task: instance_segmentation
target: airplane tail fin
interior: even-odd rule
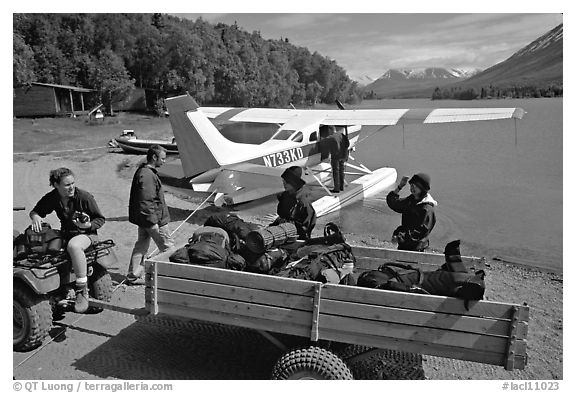
[[[220,167],[238,154],[237,144],[225,138],[203,113],[199,110],[199,106],[192,97],[187,94],[166,99],[166,104],[172,129],[176,140],[185,176],[190,177],[195,176],[206,171]]]

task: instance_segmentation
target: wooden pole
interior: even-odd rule
[[[74,109],[73,97],[72,90],[69,90],[70,102],[71,106],[72,116],[73,117],[75,116]]]
[[[403,149],[405,149],[405,126],[403,123],[402,128],[402,135]]]

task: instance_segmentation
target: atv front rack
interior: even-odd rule
[[[69,262],[69,254],[63,250],[56,253],[28,253],[24,259],[13,259],[13,267],[21,267],[43,269],[49,269]],[[92,245],[87,249],[85,251],[87,263],[94,263],[97,259],[107,255],[111,252],[109,249],[115,246],[114,240],[109,239],[108,240],[100,241]]]

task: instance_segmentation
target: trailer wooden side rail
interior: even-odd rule
[[[470,302],[468,311],[462,300],[454,298],[397,292],[329,284],[192,265],[185,265],[168,262],[168,256],[162,254],[146,262],[146,309],[153,315],[203,320],[266,331],[307,337],[313,342],[325,340],[412,352],[504,366],[506,370],[523,369],[527,363],[526,340],[528,329],[529,307],[521,305],[486,301]],[[357,270],[375,269],[385,260],[415,263],[424,268],[436,268],[444,262],[443,254],[417,253],[377,248],[354,247],[353,252],[357,259]],[[462,257],[471,271],[484,267],[482,258]]]

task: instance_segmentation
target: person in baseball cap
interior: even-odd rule
[[[429,235],[436,223],[435,209],[437,203],[428,191],[430,191],[431,179],[429,175],[425,173],[416,173],[410,178],[407,176],[402,177],[395,190],[391,191],[387,196],[386,200],[389,207],[396,212],[402,214],[401,225],[393,232],[392,241],[398,244],[398,249],[414,251],[423,251],[429,247]],[[410,195],[404,198],[400,198],[399,194],[402,189],[408,182],[410,185]]]
[[[277,210],[278,218],[270,225],[276,225],[287,222],[291,222],[295,224],[298,232],[299,238],[304,240],[310,238],[312,230],[316,222],[316,214],[311,202],[307,197],[307,192],[304,186],[306,183],[302,178],[302,167],[293,166],[285,170],[281,176],[285,190],[277,196],[278,200]]]
[[[427,193],[430,189],[430,177],[428,174],[424,173],[418,173],[413,175],[411,179],[409,181],[410,184],[413,184],[419,187],[422,191]]]

